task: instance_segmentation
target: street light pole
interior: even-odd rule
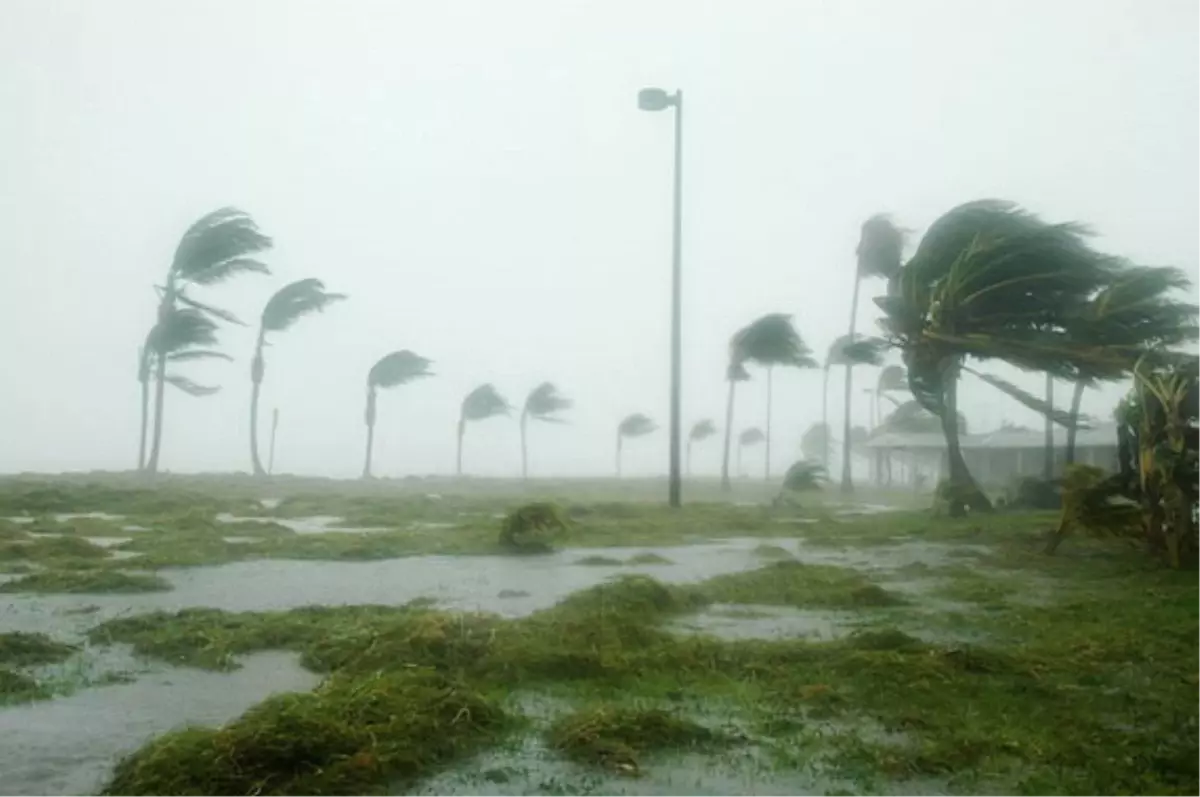
[[[670,94],[659,88],[647,88],[639,92],[639,108],[648,111],[660,111],[673,106],[675,110],[673,218],[672,292],[670,401],[669,456],[669,506],[676,508],[681,507],[681,452],[682,434],[681,411],[681,317],[682,169],[682,123],[683,101],[682,89]]]

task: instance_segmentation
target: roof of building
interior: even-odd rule
[[[1043,431],[1008,427],[984,433],[960,436],[960,445],[965,450],[994,449],[1042,449],[1045,444]],[[910,434],[889,432],[874,436],[865,443],[868,448],[881,449],[941,450],[945,448],[944,435],[934,433]],[[1076,440],[1076,448],[1115,448],[1117,444],[1116,423],[1103,423],[1089,429],[1078,429]],[[1066,430],[1056,425],[1054,432],[1055,446],[1066,445]]]

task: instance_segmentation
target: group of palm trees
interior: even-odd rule
[[[828,389],[833,366],[844,368],[841,489],[851,490],[851,445],[870,433],[852,425],[853,368],[868,365],[881,368],[871,394],[876,430],[941,430],[947,443],[950,481],[973,509],[991,507],[967,469],[958,441],[965,423],[957,409],[957,381],[962,371],[973,374],[1045,416],[1048,445],[1052,447],[1052,423],[1068,428],[1067,462],[1073,458],[1074,431],[1084,423],[1079,410],[1084,389],[1099,382],[1124,379],[1148,356],[1160,365],[1180,361],[1174,347],[1198,339],[1197,306],[1175,294],[1190,284],[1176,268],[1137,266],[1090,248],[1084,228],[1074,224],[1050,224],[1011,203],[985,199],[956,207],[933,223],[905,263],[905,233],[883,214],[863,223],[857,248],[849,332],[834,341],[820,363],[785,313],[770,313],[733,333],[724,377],[728,382],[721,478],[728,489],[736,386],[761,370],[766,382],[764,425],[742,429],[737,439],[738,472],[743,448],[765,443],[765,477],[770,478],[774,370],[778,367],[823,369],[822,419],[804,434],[801,451],[828,468],[833,440],[828,421]],[[140,350],[138,375],[141,386],[140,470],[154,474],[160,467],[166,384],[192,395],[209,395],[218,389],[193,382],[177,370],[191,360],[232,358],[215,348],[220,322],[242,324],[231,313],[196,300],[189,292],[196,286],[209,287],[245,273],[271,273],[259,257],[273,245],[247,213],[225,207],[201,218],[184,233],[158,292],[157,317]],[[259,455],[258,412],[268,336],[287,330],[299,320],[346,298],[311,277],[282,287],[264,305],[251,367],[250,454],[255,475],[266,474]],[[367,430],[363,477],[370,477],[378,391],[430,376],[431,360],[404,349],[385,355],[368,371],[364,420]],[[520,414],[522,476],[528,476],[527,422],[557,422],[573,403],[548,381],[529,392]],[[458,425],[456,471],[462,474],[464,437],[469,423],[511,414],[513,408],[492,384],[482,384],[463,398]],[[997,360],[1047,375],[1047,396],[1043,399],[966,364],[971,360]],[[886,292],[874,300],[883,313],[880,336],[859,335],[855,325],[863,279],[885,279]],[[620,475],[624,441],[652,433],[658,427],[648,416],[635,412],[619,422],[616,439],[616,473]],[[686,441],[689,471],[692,445],[718,433],[711,419],[695,422]],[[1053,406],[1053,380],[1068,379],[1074,386],[1069,412]],[[896,405],[890,416],[878,417],[881,398]],[[898,351],[904,364],[886,363],[888,350]],[[908,390],[911,400],[896,397]]]

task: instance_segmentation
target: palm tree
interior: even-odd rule
[[[748,381],[750,377],[742,362],[731,360],[726,372],[726,378],[729,384],[728,391],[726,416],[724,428],[724,440],[721,479],[721,486],[724,491],[729,491],[731,487],[729,472],[731,440],[734,412],[735,387],[737,382]]]
[[[141,385],[141,411],[139,451],[139,470],[145,469],[146,460],[147,436],[150,405],[150,382],[159,362],[164,363],[163,381],[192,396],[206,396],[217,392],[218,388],[199,385],[186,377],[166,370],[167,365],[207,359],[232,360],[227,354],[211,348],[217,344],[217,324],[209,317],[193,308],[176,308],[165,315],[150,331],[140,353],[138,378]]]
[[[942,420],[950,465],[950,485],[955,498],[950,511],[960,515],[967,508],[990,512],[991,505],[966,468],[953,419],[957,416],[957,378],[967,357],[1004,360],[1022,369],[1046,372],[1055,377],[1074,378],[1092,364],[1111,362],[1115,355],[1069,335],[1066,320],[1113,278],[1117,263],[1086,246],[1083,229],[1073,224],[1048,224],[1011,203],[985,200],[961,205],[942,216],[928,229],[913,257],[902,268],[889,295],[876,300],[885,313],[884,325],[895,344],[903,348],[914,397]]]
[[[810,425],[804,433],[801,440],[801,451],[806,460],[821,461],[828,458],[829,438],[829,425],[822,421]]]
[[[366,449],[363,473],[363,479],[371,477],[374,432],[376,416],[377,391],[381,388],[390,388],[433,375],[428,369],[433,362],[408,350],[390,352],[374,364],[368,373],[366,406],[364,418],[367,429]]]
[[[321,280],[309,278],[290,283],[279,290],[267,301],[262,312],[251,372],[252,382],[250,418],[250,447],[253,471],[256,476],[266,475],[258,453],[258,410],[261,388],[265,367],[263,352],[267,344],[267,334],[286,330],[302,317],[311,313],[323,311],[328,305],[346,298],[344,294],[326,292]]]
[[[520,419],[521,452],[522,462],[522,479],[528,479],[526,432],[528,418],[544,422],[559,423],[563,421],[556,415],[572,407],[573,402],[561,394],[551,382],[545,382],[537,386],[527,397]]]
[[[694,442],[700,442],[716,434],[716,428],[713,422],[708,419],[702,419],[694,424],[689,433],[686,451],[686,456],[687,474],[691,476],[691,458],[692,446]]]
[[[908,390],[907,370],[902,366],[893,364],[884,367],[879,374],[873,393],[876,426],[882,418],[880,407],[880,399],[885,398],[898,407],[901,402],[890,394]],[[876,473],[877,483],[882,481],[885,473],[887,483],[891,484],[892,472],[892,458],[889,452],[880,452],[876,456]]]
[[[462,464],[463,442],[467,421],[481,421],[491,417],[510,414],[511,407],[490,382],[476,388],[466,395],[462,403],[457,429],[457,443],[456,472],[458,476],[462,476]]]
[[[657,424],[644,414],[635,413],[625,417],[618,425],[616,445],[616,469],[617,477],[621,478],[622,466],[622,456],[623,442],[625,438],[635,438],[645,436],[657,430]]]
[[[817,367],[817,363],[812,359],[810,350],[792,325],[790,314],[772,313],[761,317],[735,333],[730,343],[730,368],[737,366],[743,368],[748,363],[765,366],[767,374],[766,435],[766,461],[765,474],[769,479],[770,469],[770,442],[772,407],[772,382],[773,368],[777,365],[800,367]],[[733,397],[733,383],[739,380],[731,380],[730,405]]]
[[[181,304],[211,317],[240,324],[232,314],[195,300],[187,293],[191,287],[215,285],[233,276],[248,272],[269,273],[268,267],[254,257],[272,246],[271,238],[261,233],[250,215],[234,208],[224,208],[206,215],[191,226],[180,240],[162,286],[157,287],[161,297],[158,310],[158,322],[164,322]],[[152,372],[154,381],[154,415],[152,447],[145,469],[152,474],[157,471],[160,459],[165,393],[167,358],[158,357],[153,364],[145,363],[142,368]],[[151,357],[150,349],[144,348],[144,357]]]
[[[742,464],[742,452],[745,447],[749,446],[753,446],[765,441],[766,437],[764,433],[756,427],[752,427],[742,431],[739,435],[738,439],[737,458],[737,471],[739,476],[743,475]]]
[[[847,378],[845,384],[843,438],[843,462],[841,482],[841,489],[845,492],[852,491],[852,485],[850,463],[850,432],[852,416],[850,367],[857,364],[877,366],[882,364],[885,342],[878,338],[849,335],[844,335],[835,340],[828,351],[823,367],[822,423],[828,424],[828,388],[830,369],[837,364],[847,368]],[[830,457],[828,447],[823,460],[823,465],[828,469]]]

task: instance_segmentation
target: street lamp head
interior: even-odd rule
[[[643,88],[638,95],[638,106],[641,110],[648,111],[660,111],[669,107],[674,104],[674,97],[661,88]]]

